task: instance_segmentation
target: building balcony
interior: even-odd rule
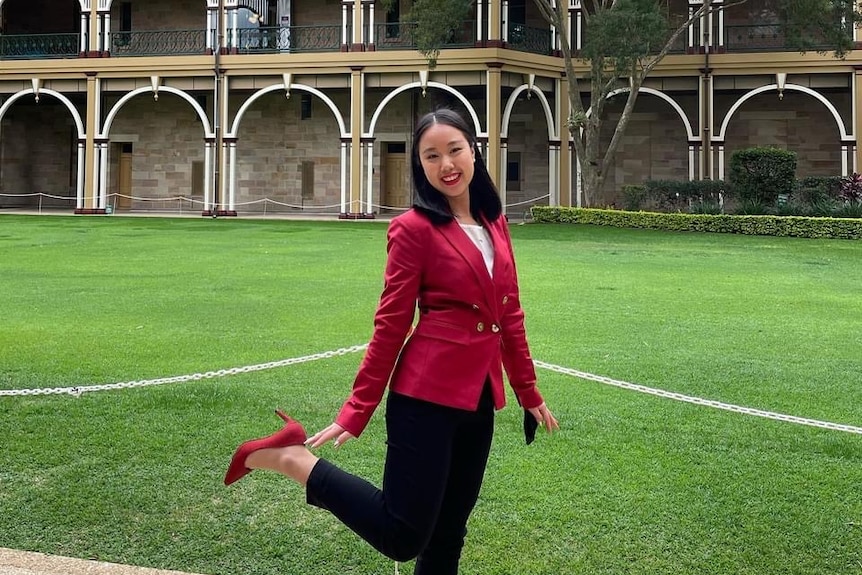
[[[242,28],[229,31],[226,37],[227,51],[240,54],[322,52],[341,52],[348,48],[342,42],[344,31],[341,24],[325,25]],[[215,43],[207,40],[212,31],[201,29],[155,30],[111,32],[108,52],[104,56],[121,57],[207,54]],[[86,55],[81,49],[81,35],[77,33],[0,35],[0,60],[56,59],[73,58]],[[720,50],[731,53],[792,52],[799,49],[790,45],[780,25],[775,22],[725,26]],[[510,22],[504,48],[533,54],[554,55],[551,29]],[[415,23],[401,22],[375,24],[372,41],[365,43],[368,50],[416,50]],[[477,47],[475,21],[465,21],[462,27],[454,31],[442,48],[448,49]],[[686,47],[688,34],[681,34],[669,53],[675,54],[698,51],[698,47]],[[810,50],[829,49],[825,42],[819,47],[815,41]]]
[[[203,29],[195,30],[170,30],[114,32],[110,36],[110,55],[119,57],[130,56],[154,56],[204,54],[207,50],[207,37],[208,31]]]
[[[59,34],[11,35],[0,35],[0,59],[9,60],[20,59],[74,58],[79,56],[80,35],[76,33],[65,33]]]
[[[300,26],[266,27],[238,29],[235,36],[235,41],[228,41],[239,54],[264,53],[296,53],[319,52],[339,52],[342,48],[342,25],[320,25],[318,26]]]

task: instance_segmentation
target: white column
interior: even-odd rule
[[[348,193],[348,183],[349,171],[348,167],[349,153],[349,143],[342,140],[341,145],[341,204],[340,213],[345,214],[347,213]]]
[[[239,46],[238,39],[238,10],[235,8],[231,9],[229,14],[231,31],[230,37],[229,48],[236,48]]]
[[[548,150],[549,170],[548,206],[554,206],[559,205],[558,199],[559,195],[559,171],[561,147],[559,143],[551,143]]]
[[[368,27],[369,35],[367,43],[373,51],[375,44],[375,5],[373,2],[369,4],[369,23]]]
[[[106,12],[104,15],[104,44],[103,51],[108,52],[111,48],[111,19],[110,12]]]
[[[343,0],[342,5],[342,45],[348,45],[351,41],[348,33],[350,20],[349,15],[349,8],[353,5],[349,3],[348,0]]]
[[[228,204],[230,200],[227,194],[229,189],[229,181],[228,166],[229,162],[228,158],[229,152],[229,147],[228,143],[223,141],[222,144],[221,155],[219,165],[219,171],[221,176],[219,184],[219,192],[220,204],[223,210],[229,209]]]
[[[211,196],[212,174],[211,175],[212,165],[213,143],[207,140],[205,143],[204,168],[204,202],[202,211],[206,211],[211,209]]]
[[[81,17],[81,25],[80,34],[79,51],[83,53],[88,52],[87,40],[88,32],[88,28],[87,24],[88,14],[82,12]]]
[[[236,208],[236,153],[236,142],[233,141],[228,144],[229,150],[229,184],[228,207],[227,209],[234,212]]]
[[[718,144],[718,180],[725,180],[725,149],[723,144]]]
[[[367,186],[367,202],[366,213],[370,215],[373,213],[373,155],[374,146],[373,142],[368,141],[366,145],[367,155],[367,159],[365,168],[366,170]]]
[[[84,208],[84,195],[85,161],[85,140],[79,140],[78,145],[77,168],[76,197],[76,209],[80,210]]]
[[[509,18],[509,5],[508,0],[503,0],[502,5],[502,17],[503,21],[502,38],[502,42],[509,42],[509,29],[510,25]]]
[[[99,158],[100,162],[99,171],[99,183],[98,187],[99,191],[99,195],[98,202],[96,207],[100,209],[105,209],[107,200],[107,179],[108,157],[108,142],[101,142],[103,143],[97,144],[100,149]]]
[[[506,175],[508,162],[508,140],[501,138],[500,147],[500,159],[502,175],[498,178],[499,186],[498,186],[501,199],[508,198],[507,179]],[[504,206],[504,212],[505,210],[505,204]]]

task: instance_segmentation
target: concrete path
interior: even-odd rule
[[[194,575],[175,571],[138,567],[112,563],[93,561],[0,548],[0,575]]]

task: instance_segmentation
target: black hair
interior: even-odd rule
[[[411,163],[414,192],[413,207],[428,217],[434,224],[439,225],[452,221],[454,217],[445,196],[428,181],[421,163],[418,146],[423,135],[433,124],[444,124],[455,128],[463,133],[475,155],[474,175],[469,185],[471,215],[477,221],[484,219],[493,223],[502,213],[502,204],[496,187],[489,174],[477,146],[476,139],[470,127],[460,114],[450,109],[443,108],[426,114],[419,119],[414,130],[411,154]]]

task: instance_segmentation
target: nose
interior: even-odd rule
[[[442,156],[442,167],[447,170],[455,165],[454,164],[454,163],[451,156],[447,154],[446,154]]]

